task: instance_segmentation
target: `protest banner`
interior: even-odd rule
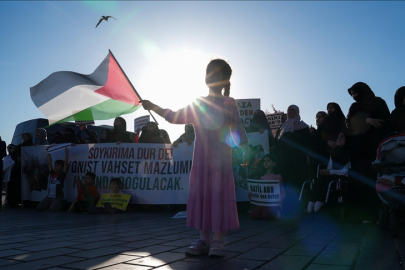
[[[277,129],[281,126],[282,122],[282,118],[284,114],[283,112],[279,112],[279,113],[270,114],[266,114],[266,117],[271,129]]]
[[[279,180],[259,180],[247,179],[248,190],[250,194],[250,200],[252,204],[264,206],[279,206],[281,200],[280,187]]]
[[[142,127],[146,126],[147,123],[150,122],[150,115],[144,115],[146,116],[141,116],[134,119],[134,132],[136,133],[142,129]]]
[[[104,208],[104,204],[106,203],[110,203],[112,207],[125,211],[130,200],[131,196],[130,194],[110,193],[104,193],[101,197],[96,206],[97,207]]]
[[[125,194],[132,194],[130,204],[186,204],[189,192],[189,180],[192,164],[194,141],[190,146],[186,143],[180,143],[176,149],[168,144],[134,144],[130,143],[114,144],[82,144],[69,147],[69,165],[64,187],[64,195],[67,202],[72,202],[77,195],[77,179],[83,182],[84,177],[86,172],[90,171],[96,174],[95,184],[101,194],[110,192],[109,185],[111,178],[118,177],[122,180],[121,189]],[[22,148],[22,200],[40,201],[47,196],[48,170],[46,146],[31,146]],[[60,150],[51,152],[52,161],[59,159],[64,160],[65,151]],[[236,196],[237,201],[248,201],[246,188]]]
[[[237,107],[238,107],[240,116],[244,124],[245,128],[246,128],[250,125],[250,121],[253,119],[253,115],[255,111],[260,109],[260,99],[236,99]]]

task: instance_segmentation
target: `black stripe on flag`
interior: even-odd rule
[[[36,85],[30,88],[31,97],[34,103],[37,107],[41,107],[42,105],[55,98],[66,91],[78,85],[91,85],[104,86],[106,83],[108,78],[109,64],[110,54],[109,54],[91,75],[85,75],[73,72],[66,71],[62,71],[53,73]]]

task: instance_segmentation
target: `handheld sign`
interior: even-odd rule
[[[131,196],[130,194],[110,193],[104,193],[98,202],[96,206],[97,207],[101,207],[103,208],[105,203],[110,203],[112,207],[125,211],[130,200]]]
[[[150,115],[146,115],[134,119],[134,132],[136,133],[141,130],[143,126],[145,126],[149,121],[150,123]]]
[[[84,125],[93,125],[95,124],[94,120],[85,120],[81,121],[75,121],[75,125],[77,126]]]
[[[279,180],[259,180],[247,179],[248,190],[250,193],[250,200],[252,204],[264,206],[280,206],[281,196]]]
[[[282,118],[284,114],[283,112],[277,112],[279,113],[270,114],[266,114],[266,117],[271,129],[278,129],[282,124]]]

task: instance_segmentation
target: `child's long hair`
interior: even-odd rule
[[[225,60],[221,59],[213,59],[215,60],[211,60],[207,67],[211,64],[215,64],[219,66],[222,74],[228,82],[228,83],[223,86],[224,91],[223,95],[229,97],[230,93],[230,83],[229,81],[232,74],[232,70],[230,66]]]
[[[264,155],[261,161],[260,160],[261,166],[261,172],[260,176],[266,175],[267,171],[264,167],[264,158],[266,158],[266,157],[277,164],[272,168],[272,173],[276,175],[277,174],[279,174],[278,163],[278,156],[276,154],[272,153],[273,154],[268,154]]]

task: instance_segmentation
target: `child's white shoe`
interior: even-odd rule
[[[204,241],[200,239],[199,239],[195,241],[189,246],[188,246],[185,252],[186,253],[192,255],[200,255],[204,253],[208,253],[210,249],[209,245]]]
[[[223,249],[223,241],[212,240],[210,245],[209,254],[207,255],[212,256],[219,256],[221,257],[225,255],[225,253]]]

